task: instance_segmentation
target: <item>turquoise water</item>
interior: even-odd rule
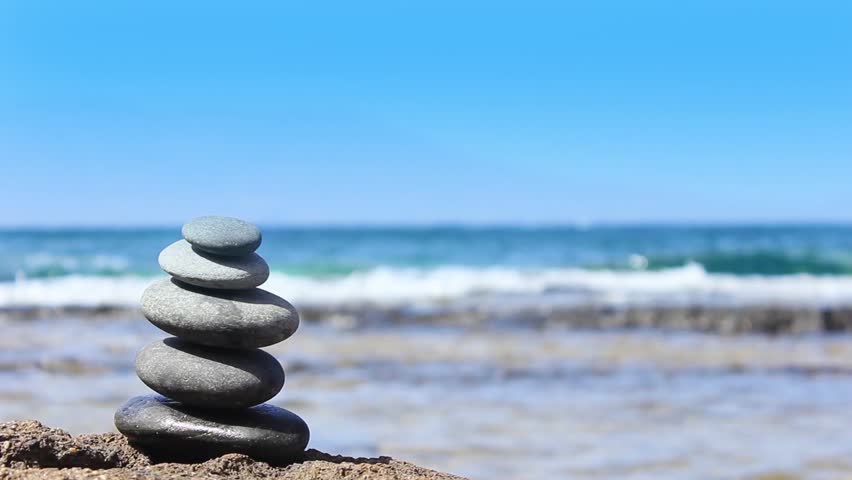
[[[344,303],[403,304],[463,303],[473,298],[481,305],[484,297],[541,306],[556,302],[607,304],[805,303],[810,304],[852,304],[852,226],[679,226],[496,228],[442,227],[400,228],[264,228],[264,241],[259,251],[270,264],[273,272],[265,288],[293,300],[298,305],[336,305]],[[135,305],[144,286],[161,273],[156,258],[162,248],[181,237],[177,227],[157,229],[112,229],[0,230],[0,307]]]
[[[785,226],[689,227],[637,226],[633,227],[469,228],[455,227],[389,228],[264,228],[264,240],[260,252],[277,272],[302,276],[342,276],[379,267],[416,268],[427,269],[450,265],[477,268],[498,266],[517,269],[570,267],[622,270],[641,269],[658,270],[698,263],[709,273],[780,275],[803,273],[819,275],[834,274],[852,274],[852,226]],[[40,278],[79,274],[109,276],[134,274],[151,275],[159,272],[155,255],[166,245],[179,237],[179,228],[157,229],[112,229],[0,230],[0,281],[11,281],[17,275]]]

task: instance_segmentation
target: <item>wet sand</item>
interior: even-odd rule
[[[288,383],[272,402],[301,414],[312,428],[311,448],[357,457],[392,456],[440,471],[476,478],[504,479],[557,478],[679,479],[688,478],[844,478],[852,469],[852,409],[852,336],[843,332],[806,331],[782,334],[748,333],[735,335],[641,328],[574,328],[555,322],[529,326],[508,325],[498,317],[454,327],[450,318],[432,322],[376,322],[341,311],[320,321],[308,319],[293,339],[269,349],[284,365]],[[148,392],[133,374],[133,356],[140,347],[164,335],[134,312],[101,315],[2,319],[0,342],[0,420],[35,418],[76,434],[112,431],[112,413],[127,397]]]
[[[831,333],[852,332],[852,306],[838,306],[744,305],[740,306],[682,305],[637,305],[617,307],[609,305],[583,304],[566,306],[552,305],[545,308],[535,308],[523,305],[514,306],[509,303],[497,306],[463,302],[453,302],[445,304],[439,302],[427,305],[399,306],[360,304],[333,306],[299,306],[302,321],[350,328],[406,325],[479,327],[562,328],[589,330],[651,329],[665,331],[689,331],[725,334],[746,334],[751,333],[774,334]],[[33,320],[59,318],[103,319],[139,316],[136,308],[108,307],[24,307],[20,308],[0,308],[0,320]]]

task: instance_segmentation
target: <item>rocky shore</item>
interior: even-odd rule
[[[429,324],[472,327],[484,326],[540,328],[564,328],[586,330],[654,329],[677,331],[693,331],[722,334],[745,334],[750,333],[775,334],[832,333],[852,331],[852,307],[830,307],[824,308],[781,306],[714,307],[702,306],[649,306],[619,307],[589,305],[585,306],[540,309],[533,308],[497,311],[472,308],[467,310],[452,309],[444,310],[439,308],[420,311],[404,308],[387,308],[365,309],[360,307],[336,309],[301,307],[302,316],[307,321],[332,322],[355,327],[409,324]]]
[[[676,331],[694,331],[721,334],[772,334],[840,333],[852,331],[852,306],[837,306],[821,307],[778,305],[718,306],[641,306],[619,307],[595,305],[543,308],[498,309],[436,305],[429,308],[374,305],[369,304],[341,306],[298,306],[304,323],[324,323],[346,328],[359,328],[404,325],[435,325],[469,327],[564,328],[586,330],[654,329]],[[76,307],[48,308],[29,308],[0,309],[0,320],[16,320],[21,321],[54,318],[74,318],[112,321],[125,318],[137,321],[140,315],[137,309],[117,307]]]
[[[245,455],[229,454],[201,463],[186,464],[174,463],[156,463],[129,445],[124,437],[116,433],[82,435],[73,437],[62,430],[46,427],[36,421],[0,423],[0,480],[32,479],[68,480],[77,479],[137,480],[150,479],[204,478],[227,479],[272,479],[293,480],[312,479],[316,480],[345,478],[369,480],[459,480],[463,477],[438,472],[387,457],[367,458],[352,458],[332,455],[309,449],[302,459],[288,465],[273,465],[253,460]]]

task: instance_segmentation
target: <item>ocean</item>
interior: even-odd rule
[[[401,228],[265,228],[260,254],[267,259],[273,272],[266,288],[302,305],[448,303],[474,298],[480,303],[521,302],[537,307],[557,302],[612,304],[826,304],[852,304],[852,226],[735,226],[729,227],[615,226],[611,227],[487,228],[443,227]],[[162,274],[157,265],[158,251],[179,237],[179,228],[156,229],[0,230],[0,308],[51,306],[135,306],[142,288],[154,277]]]
[[[299,413],[312,428],[311,447],[344,455],[387,455],[473,478],[762,479],[849,478],[852,462],[852,304],[852,226],[724,226],[452,227],[405,227],[265,228],[260,254],[269,262],[273,274],[263,287],[291,301],[302,313],[302,327],[291,339],[267,349],[284,364],[288,383],[272,402]],[[136,311],[142,289],[163,274],[156,263],[159,250],[179,238],[179,227],[156,229],[52,229],[0,231],[0,420],[32,418],[76,433],[112,431],[112,413],[126,398],[149,391],[132,372],[135,351],[164,336]]]

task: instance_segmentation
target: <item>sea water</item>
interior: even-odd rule
[[[569,295],[577,302],[629,303],[633,302],[742,303],[852,303],[852,226],[625,227],[605,227],[479,228],[447,227],[396,228],[264,228],[264,240],[259,252],[270,264],[273,273],[265,287],[299,304],[332,305],[349,303],[404,304],[413,302],[456,301],[470,296],[515,299],[520,296],[536,306]],[[135,305],[143,287],[159,274],[157,253],[180,235],[178,227],[158,229],[120,229],[0,230],[0,307]]]
[[[286,367],[287,385],[271,402],[298,412],[312,427],[311,447],[348,455],[387,455],[474,478],[607,478],[630,479],[734,478],[848,478],[852,464],[852,338],[848,335],[717,335],[649,330],[580,331],[556,326],[537,328],[509,323],[456,323],[449,322],[305,322],[294,337],[268,349]],[[565,301],[608,305],[676,303],[738,305],[852,305],[852,227],[742,227],[460,228],[267,228],[260,252],[274,269],[268,288],[306,310],[316,307],[364,316],[383,305],[414,306],[397,311],[417,317],[423,308],[477,309],[477,315],[490,315],[507,301],[536,305]],[[133,355],[142,346],[164,336],[134,310],[141,289],[158,276],[157,252],[180,235],[177,228],[149,230],[71,230],[7,231],[0,233],[0,309],[14,313],[0,317],[0,420],[31,418],[78,433],[112,430],[112,413],[126,398],[150,391],[133,375]]]

